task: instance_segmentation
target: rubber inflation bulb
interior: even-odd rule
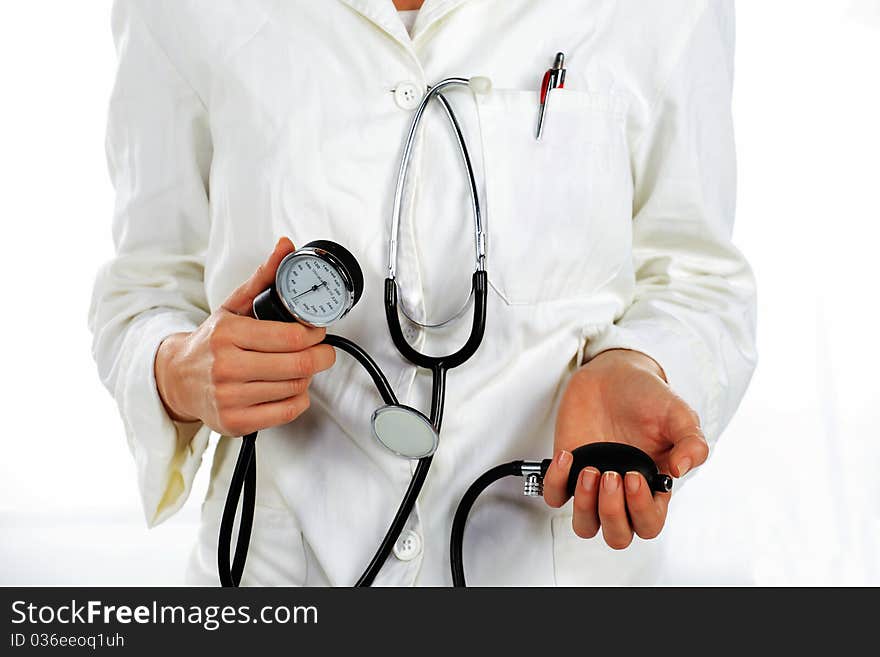
[[[671,492],[673,481],[671,477],[660,472],[657,466],[648,454],[637,448],[627,444],[608,442],[599,442],[585,445],[572,450],[573,459],[567,483],[567,491],[570,496],[574,494],[580,472],[587,467],[594,467],[603,473],[607,471],[616,471],[623,477],[627,472],[634,471],[643,474],[652,492]]]

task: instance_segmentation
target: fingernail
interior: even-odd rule
[[[638,493],[641,483],[641,478],[638,472],[628,472],[625,477],[625,482],[626,488],[629,493]]]
[[[606,490],[610,492],[617,491],[619,486],[620,480],[619,474],[613,471],[609,471],[604,474],[603,480],[603,484]]]
[[[599,473],[598,471],[593,468],[586,468],[582,471],[581,482],[582,488],[588,492],[592,492],[595,488]]]
[[[678,477],[682,477],[692,468],[692,462],[689,457],[685,457],[679,462],[678,469],[679,473]]]
[[[557,464],[561,467],[565,467],[569,465],[571,461],[572,457],[571,453],[561,449],[557,457]]]

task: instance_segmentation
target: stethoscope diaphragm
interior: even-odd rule
[[[427,417],[416,409],[402,405],[385,405],[375,410],[371,419],[373,435],[380,444],[396,455],[413,460],[421,459],[433,455],[439,443],[439,435]]]

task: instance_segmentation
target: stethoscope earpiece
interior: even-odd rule
[[[490,78],[483,76],[477,76],[469,79],[469,86],[475,94],[487,94],[491,92],[493,85]]]

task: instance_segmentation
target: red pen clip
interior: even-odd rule
[[[566,71],[564,67],[565,55],[561,52],[556,55],[555,63],[552,68],[546,71],[543,77],[540,94],[540,106],[538,123],[536,135],[536,140],[540,140],[542,136],[545,122],[547,103],[550,90],[558,88],[564,88],[565,83]]]

